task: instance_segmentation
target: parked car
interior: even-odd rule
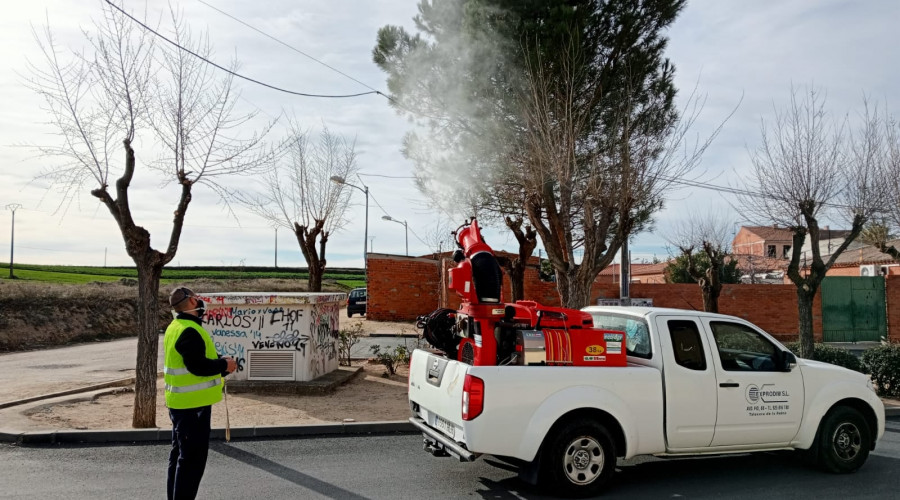
[[[354,313],[362,315],[366,315],[367,303],[367,288],[355,288],[349,293],[347,301],[347,316],[352,317]]]

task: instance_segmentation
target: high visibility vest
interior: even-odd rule
[[[208,332],[197,323],[186,319],[175,319],[167,328],[164,338],[164,346],[165,350],[164,365],[165,398],[167,407],[173,409],[182,409],[197,408],[213,404],[222,400],[223,380],[221,375],[207,376],[198,376],[190,373],[185,366],[183,357],[175,350],[175,344],[186,329],[191,328],[198,331],[206,346],[205,354],[208,359],[218,359],[215,346]]]

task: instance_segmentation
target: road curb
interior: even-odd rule
[[[18,432],[10,430],[0,430],[0,442],[12,443],[21,445],[99,443],[146,443],[171,441],[171,429],[152,428],[146,429],[101,430],[61,430]],[[367,422],[349,422],[329,424],[317,424],[290,426],[261,426],[232,428],[230,432],[233,440],[261,438],[277,438],[323,436],[341,436],[375,434],[402,434],[418,432],[413,425],[405,421]],[[211,432],[211,440],[224,440],[225,428],[214,428]]]
[[[81,444],[142,443],[169,442],[171,438],[171,429],[154,428],[150,429],[90,430],[59,430],[22,432],[6,429],[0,429],[0,442],[25,445],[64,444]],[[379,422],[348,422],[328,424],[316,424],[289,426],[267,426],[237,427],[230,430],[232,439],[239,440],[265,438],[279,438],[325,436],[337,437],[341,436],[375,434],[413,434],[419,431],[407,420]],[[225,440],[225,428],[212,428],[211,440]],[[885,408],[886,418],[900,417],[900,407]]]
[[[366,336],[373,338],[404,338],[417,339],[419,336],[419,334],[409,333],[399,333],[401,334],[393,333],[371,333]]]
[[[40,395],[22,399],[4,402],[0,403],[0,409],[2,409],[43,400],[72,395],[108,388],[128,386],[135,383],[135,377],[130,377],[113,381],[62,391]]]

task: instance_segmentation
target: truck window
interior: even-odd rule
[[[676,363],[686,368],[693,370],[702,371],[706,369],[706,360],[698,328],[696,323],[692,321],[682,320],[669,320],[667,324],[673,347]]]
[[[626,336],[626,355],[648,359],[652,359],[652,351],[649,331],[646,322],[642,319],[616,315],[605,313],[591,313],[595,328],[625,332]]]
[[[718,352],[724,371],[777,371],[775,360],[780,349],[758,332],[743,324],[719,321],[712,321],[710,324],[717,347]]]

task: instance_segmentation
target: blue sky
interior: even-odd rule
[[[692,0],[670,31],[669,56],[676,66],[681,100],[696,86],[707,102],[695,133],[705,137],[740,103],[739,107],[707,152],[696,174],[703,181],[721,185],[742,185],[749,165],[749,151],[758,143],[760,123],[788,101],[791,86],[815,85],[827,91],[829,108],[836,114],[855,116],[865,93],[896,113],[900,78],[900,2]],[[16,202],[16,262],[99,265],[132,265],[111,215],[89,195],[89,186],[64,213],[57,211],[56,195],[33,178],[54,159],[39,157],[24,144],[47,144],[56,141],[40,98],[22,84],[29,60],[41,60],[30,27],[50,23],[62,46],[78,47],[80,27],[88,27],[101,10],[97,0],[35,0],[7,5],[0,23],[0,46],[4,61],[0,76],[4,111],[0,116],[0,207]],[[260,109],[262,116],[290,113],[313,131],[324,123],[334,132],[356,140],[362,177],[353,181],[370,186],[369,233],[373,252],[404,254],[404,226],[382,220],[383,214],[408,222],[410,254],[429,252],[424,240],[438,217],[408,179],[414,167],[400,154],[401,141],[410,124],[395,115],[383,97],[372,95],[348,100],[322,100],[295,97],[243,83],[241,106]],[[276,0],[262,3],[239,0],[205,0],[210,3],[375,89],[385,89],[384,76],[370,60],[377,29],[386,24],[412,25],[416,1],[336,1]],[[281,87],[309,93],[356,93],[369,89],[245,27],[196,0],[177,2],[191,28],[207,30],[219,61],[237,56],[241,73]],[[211,191],[197,189],[174,265],[273,265],[276,233],[265,221],[239,209],[237,221],[228,215]],[[665,233],[690,211],[714,211],[739,223],[744,219],[719,192],[695,188],[672,190],[652,232],[634,236],[631,251],[634,260],[666,257]],[[135,181],[132,195],[136,221],[150,230],[155,248],[164,247],[177,194],[143,169]],[[361,266],[364,199],[361,192],[353,191],[352,223],[329,240],[328,261],[331,266]],[[278,231],[278,265],[304,266],[294,235]],[[501,231],[486,229],[487,241],[498,249],[514,249],[514,240]],[[9,250],[10,212],[0,212],[0,253]],[[168,2],[147,0],[150,17],[164,13]],[[144,2],[127,2],[142,11]]]

